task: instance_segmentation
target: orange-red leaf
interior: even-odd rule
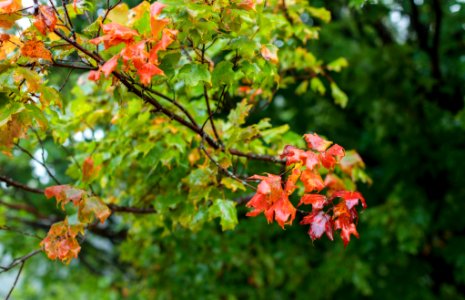
[[[49,199],[54,196],[58,204],[62,203],[61,204],[63,210],[67,203],[72,202],[76,206],[78,206],[82,198],[85,194],[85,191],[78,189],[72,187],[68,185],[59,185],[53,186],[48,187],[43,191],[47,199]]]
[[[340,229],[341,231],[340,235],[344,243],[344,246],[348,246],[347,245],[350,241],[350,235],[353,235],[359,238],[359,235],[356,229],[356,227],[349,217],[344,216],[335,220],[334,224],[334,228],[336,229]]]
[[[131,44],[136,36],[138,36],[138,32],[134,30],[124,26],[117,23],[111,23],[102,25],[104,35],[100,37],[88,41],[93,44],[97,45],[103,42],[105,49],[117,45],[121,43]]]
[[[320,159],[322,164],[325,168],[330,169],[334,168],[337,163],[344,157],[345,153],[344,148],[336,144],[332,146],[327,150],[321,153],[320,154]]]
[[[345,202],[349,210],[350,209],[359,203],[359,199],[361,203],[364,210],[367,206],[366,202],[364,198],[360,192],[344,191],[337,191],[332,194],[332,197],[336,198],[337,197],[342,198]]]
[[[21,48],[21,54],[24,56],[31,58],[36,58],[36,59],[40,58],[51,61],[52,57],[51,52],[47,49],[42,41],[35,40],[31,40],[24,43],[24,44]]]
[[[250,207],[254,209],[246,215],[248,216],[256,216],[263,212],[268,222],[271,222],[274,218],[283,229],[284,225],[291,224],[295,217],[296,210],[290,201],[289,201],[287,193],[282,188],[281,181],[281,177],[273,174],[269,174],[266,176],[255,175],[250,178],[253,179],[260,179],[261,181],[257,188],[257,192],[245,206]]]
[[[118,62],[118,55],[115,55],[110,59],[102,66],[101,70],[105,75],[105,77],[107,77],[116,69]]]
[[[59,259],[65,263],[68,264],[73,258],[77,258],[79,252],[81,248],[78,243],[76,237],[78,233],[84,234],[84,229],[83,225],[69,225],[66,218],[63,222],[59,222],[52,225],[46,237],[41,241],[40,245],[44,250],[48,257],[53,260]]]
[[[300,203],[299,201],[299,207],[301,204],[312,205],[312,210],[321,210],[327,203],[327,198],[325,195],[315,194],[306,194],[301,197]]]
[[[138,68],[137,72],[140,78],[140,80],[143,85],[149,85],[153,76],[158,75],[164,75],[164,72],[156,66],[152,64],[148,63],[146,63],[140,68]]]
[[[285,186],[285,190],[288,195],[292,194],[296,188],[296,183],[300,177],[301,173],[300,167],[300,163],[299,165],[295,165],[297,166],[293,168],[291,173],[288,177]]]
[[[322,138],[315,133],[313,134],[305,134],[304,137],[305,141],[306,141],[309,148],[316,151],[321,152],[325,151],[332,143],[331,141],[328,141]]]
[[[35,20],[34,25],[44,36],[48,32],[53,32],[55,28],[57,22],[57,18],[54,11],[51,7],[45,5],[41,5],[40,7],[39,5],[39,11],[36,17],[36,22]]]
[[[300,179],[303,183],[305,188],[305,192],[310,193],[314,191],[320,192],[325,186],[320,174],[316,171],[312,171],[312,170],[307,169],[303,171],[301,176]]]
[[[279,62],[277,54],[277,49],[271,49],[268,47],[264,45],[262,45],[261,48],[261,54],[264,59],[273,63],[276,64]]]

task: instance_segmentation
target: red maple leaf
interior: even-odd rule
[[[136,36],[138,36],[138,32],[134,30],[124,26],[117,23],[111,23],[102,25],[104,35],[89,41],[91,43],[97,45],[103,42],[105,49],[107,49],[113,46],[117,45],[121,43],[125,43],[127,45],[131,44]]]
[[[261,181],[257,188],[257,192],[245,206],[254,208],[251,212],[247,213],[247,216],[256,216],[263,212],[268,222],[272,222],[273,217],[283,229],[286,224],[291,224],[295,217],[296,210],[290,201],[289,201],[287,193],[282,188],[281,177],[276,175],[268,174],[267,177],[256,175],[249,178],[254,179],[260,179]]]
[[[305,188],[305,192],[310,193],[314,191],[320,192],[325,186],[320,174],[316,171],[308,169],[305,169],[302,173],[300,179],[303,183]]]
[[[345,152],[344,148],[336,144],[332,146],[327,150],[321,153],[320,154],[320,160],[324,167],[328,169],[333,169],[338,162],[344,157],[345,153]]]
[[[306,194],[301,197],[300,203],[299,201],[299,206],[302,204],[312,205],[312,210],[321,210],[328,203],[328,199],[325,195],[315,194]]]
[[[343,199],[348,208],[349,209],[353,209],[352,208],[359,203],[359,199],[361,203],[364,210],[367,206],[366,202],[364,198],[360,192],[356,192],[348,191],[342,190],[344,191],[339,191],[332,193],[332,198],[334,198],[338,197]]]
[[[305,134],[304,137],[305,141],[306,141],[309,148],[316,151],[321,152],[325,151],[332,143],[331,141],[328,141],[322,138],[315,133],[313,134]]]
[[[332,221],[330,216],[322,211],[317,210],[308,215],[304,217],[300,224],[306,225],[309,224],[310,226],[308,233],[312,240],[318,239],[325,233],[330,240],[333,240],[333,226]]]

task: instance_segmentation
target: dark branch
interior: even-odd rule
[[[24,260],[21,264],[20,268],[17,274],[14,282],[13,285],[10,290],[5,299],[6,300],[8,300],[10,297],[17,284],[18,281],[21,273],[23,269],[25,263]]]
[[[8,185],[6,186],[12,186],[23,190],[29,192],[39,194],[43,194],[43,190],[36,188],[34,188],[18,182],[6,176],[0,175],[0,181],[4,182]]]

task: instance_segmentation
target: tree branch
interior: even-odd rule
[[[23,269],[25,263],[24,260],[21,264],[20,268],[17,274],[12,287],[11,288],[5,299],[6,300],[8,300],[10,297],[17,284],[18,281],[21,273]]]
[[[0,175],[0,181],[4,182],[8,185],[6,186],[12,186],[23,190],[29,192],[39,194],[43,194],[43,190],[36,188],[34,188],[18,182],[6,176],[2,175]]]

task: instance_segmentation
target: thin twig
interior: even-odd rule
[[[52,173],[45,163],[45,160],[42,162],[34,157],[28,150],[19,145],[19,143],[15,143],[16,146],[23,152],[28,155],[31,159],[35,161],[44,167],[48,175],[52,178],[55,183],[59,185],[61,184],[58,180]],[[43,151],[44,151],[43,147],[42,150]]]
[[[42,252],[42,249],[38,249],[33,251],[28,254],[21,257],[15,259],[7,266],[0,266],[0,270],[1,268],[0,274],[6,272],[10,270],[16,266],[23,263],[32,257],[36,255],[41,252]]]
[[[23,269],[25,263],[24,260],[21,264],[20,268],[18,272],[12,287],[11,288],[5,299],[6,300],[8,300],[10,297],[17,284],[18,281],[21,273]]]

